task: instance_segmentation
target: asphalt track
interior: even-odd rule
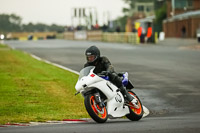
[[[110,120],[104,124],[98,124],[93,121],[78,123],[47,124],[35,126],[23,127],[14,127],[0,128],[0,132],[31,132],[46,132],[51,133],[58,132],[105,132],[103,133],[112,132],[150,132],[154,133],[167,132],[179,132],[183,133],[188,132],[200,132],[200,92],[199,88],[200,84],[200,51],[196,50],[187,49],[187,45],[192,45],[196,42],[185,40],[171,40],[167,40],[159,45],[135,45],[111,43],[76,41],[53,40],[39,41],[28,41],[24,42],[16,41],[7,41],[6,43],[14,48],[22,50],[35,55],[39,57],[72,69],[79,72],[85,62],[84,50],[91,45],[95,45],[100,48],[102,55],[107,56],[115,67],[116,72],[125,71],[129,72],[129,77],[135,85],[135,91],[139,96],[142,102],[150,111],[150,115],[137,122],[131,122],[126,119],[118,119]]]

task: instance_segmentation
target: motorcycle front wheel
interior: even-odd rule
[[[139,108],[135,108],[131,106],[129,106],[129,108],[130,114],[127,114],[126,116],[129,120],[136,121],[140,120],[142,118],[143,114],[143,107],[141,102],[138,96],[132,91],[128,91],[132,96],[138,100],[137,106],[138,104]]]
[[[107,111],[106,107],[101,108],[97,103],[96,104],[95,98],[92,94],[88,94],[90,95],[85,96],[84,102],[86,109],[88,113],[94,121],[98,122],[99,123],[103,123],[107,121],[108,117]]]

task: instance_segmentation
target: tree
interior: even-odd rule
[[[164,5],[155,11],[156,19],[154,25],[154,26],[155,31],[159,31],[158,32],[162,31],[162,24],[163,20],[167,18],[167,7],[165,3]]]
[[[34,29],[32,30],[39,32],[49,31],[48,30],[48,25],[41,23],[37,23],[34,27]]]
[[[119,26],[122,32],[125,32],[125,28],[127,20],[127,16],[124,15],[124,16],[118,18],[114,21],[116,26]]]
[[[0,14],[0,31],[3,32],[44,32],[49,31],[60,32],[64,32],[65,27],[63,26],[55,25],[57,24],[48,25],[41,23],[34,24],[30,22],[31,23],[25,24],[20,23],[22,22],[22,18],[21,17],[14,14]]]
[[[21,17],[18,16],[14,14],[9,15],[7,14],[0,14],[0,31],[5,32],[17,31],[21,31],[21,21],[22,21]]]
[[[162,6],[162,7],[155,11],[156,17],[156,22],[158,23],[162,23],[163,20],[166,19],[167,15],[167,8],[166,4]]]
[[[133,9],[135,6],[135,2],[138,0],[123,0],[125,3],[129,5],[129,8],[123,8],[123,10],[122,10],[125,15],[130,15],[131,9]]]
[[[55,31],[60,33],[64,32],[65,27],[64,26],[60,26],[55,24],[51,24],[53,25],[49,26],[49,30],[51,31]]]
[[[29,23],[27,24],[23,24],[22,27],[23,27],[23,31],[32,32],[33,32],[34,26],[34,24],[33,23]]]

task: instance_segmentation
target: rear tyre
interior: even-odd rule
[[[135,97],[138,101],[137,106],[138,104],[139,108],[130,107],[129,105],[129,108],[130,114],[127,114],[126,116],[129,120],[133,121],[137,121],[141,119],[143,115],[143,107],[141,102],[137,95],[132,91],[128,91],[131,95],[131,96]]]
[[[106,107],[101,108],[97,103],[96,104],[95,98],[92,94],[88,94],[90,95],[85,96],[84,102],[86,109],[88,113],[94,121],[98,122],[99,123],[103,123],[107,121],[108,117],[107,111]]]

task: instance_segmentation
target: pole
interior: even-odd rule
[[[175,14],[175,0],[172,0],[172,16],[176,15]]]

